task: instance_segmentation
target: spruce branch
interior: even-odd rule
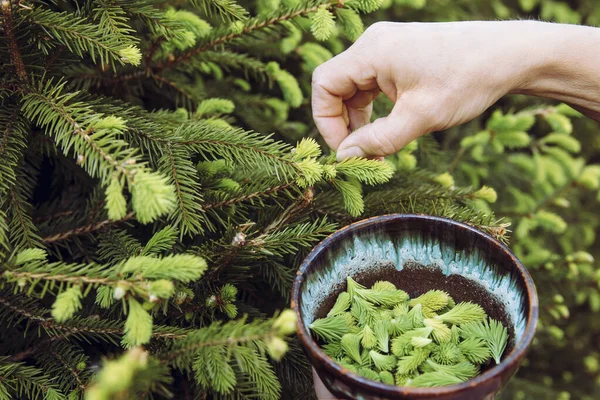
[[[105,179],[108,174],[107,168],[113,169],[133,180],[134,170],[133,166],[136,159],[135,151],[127,147],[126,143],[117,139],[111,129],[122,130],[123,122],[118,119],[102,122],[101,115],[97,115],[90,107],[79,102],[73,101],[79,93],[63,93],[66,81],[55,83],[51,80],[45,82],[41,81],[34,89],[23,98],[22,110],[27,117],[37,122],[41,127],[53,127],[50,131],[65,153],[72,150],[87,157],[97,156],[97,161],[90,160],[82,164],[92,176],[99,176]],[[73,136],[81,139],[81,141],[73,140]],[[101,168],[99,164],[104,164],[105,168]]]
[[[9,224],[10,240],[16,249],[41,247],[40,239],[37,230],[31,219],[30,212],[31,205],[27,202],[23,192],[28,186],[24,183],[28,180],[24,179],[18,187],[13,186],[8,193],[8,210],[9,214],[12,218]]]
[[[206,347],[225,346],[234,348],[235,346],[248,345],[260,345],[260,342],[279,335],[282,328],[274,324],[273,320],[255,320],[248,323],[245,316],[244,318],[223,323],[219,321],[215,322],[208,326],[188,333],[185,338],[173,342],[169,350],[159,354],[158,358],[167,363],[173,363],[178,364],[184,359],[188,358],[192,355],[199,349]]]
[[[181,236],[200,233],[204,231],[204,226],[208,224],[201,204],[203,200],[201,193],[201,189],[198,179],[198,172],[191,161],[189,152],[184,148],[180,146],[174,146],[169,141],[164,148],[164,154],[159,161],[159,168],[169,177],[171,182],[175,188],[175,195],[178,207],[173,210],[170,216],[170,220],[179,228]]]
[[[185,100],[192,104],[196,101],[196,97],[190,93],[180,85],[172,80],[169,79],[164,76],[153,73],[150,74],[152,80],[153,79],[159,83],[159,87],[164,84],[173,89],[182,96],[183,96]]]
[[[66,400],[67,398],[53,382],[53,377],[46,375],[39,369],[35,367],[26,365],[22,363],[12,363],[5,357],[0,357],[0,384],[4,384],[11,389],[12,394],[24,395],[31,399],[38,398],[44,398],[54,400]]]
[[[0,156],[3,161],[0,165],[0,204],[4,204],[4,209],[0,214],[0,247],[8,251],[10,241],[15,246],[36,247],[39,243],[39,239],[36,234],[36,230],[29,217],[29,206],[26,199],[28,194],[32,189],[33,184],[32,179],[23,172],[23,155],[26,147],[29,127],[26,121],[22,118],[19,108],[15,106],[7,105],[0,112],[0,127],[1,131],[0,144]],[[16,184],[20,179],[20,185]]]
[[[205,210],[217,208],[221,208],[240,203],[252,200],[256,198],[268,197],[276,193],[286,190],[294,186],[290,183],[285,184],[271,187],[263,191],[251,193],[246,195],[217,202],[213,203],[207,203],[202,206]]]
[[[242,28],[229,28],[217,32],[208,39],[195,47],[168,61],[166,63],[157,65],[155,71],[158,72],[172,68],[188,61],[191,57],[224,43],[229,42],[242,36],[247,35],[255,31],[270,27],[300,16],[305,16],[318,10],[323,6],[327,10],[331,10],[337,7],[341,7],[343,3],[335,3],[319,1],[314,1],[312,6],[304,7],[300,6],[279,12],[275,15],[266,19],[258,17],[245,21]]]
[[[132,35],[135,31],[127,23],[129,19],[126,14],[124,9],[117,3],[105,0],[98,0],[94,2],[94,7],[91,11],[94,21],[98,23],[100,29],[117,38],[124,44],[131,45],[131,46],[135,45],[140,41],[136,37]]]
[[[20,297],[16,298],[5,291],[0,293],[0,321],[10,321],[11,315],[5,312],[9,311],[19,316],[10,324],[16,324],[25,319],[30,323],[40,326],[49,337],[50,343],[73,337],[84,340],[96,339],[116,344],[116,339],[124,335],[123,322],[94,318],[85,318],[75,317],[61,324],[52,318],[47,316],[50,312],[32,299]],[[152,337],[156,339],[171,340],[184,338],[193,330],[155,325],[152,332]],[[12,356],[10,360],[21,361],[32,355],[38,347],[34,347]],[[43,346],[43,341],[38,345]]]
[[[223,20],[227,21],[246,20],[248,13],[243,7],[233,0],[192,0],[191,3],[205,14],[211,16],[215,13],[218,13]]]
[[[136,131],[148,140],[166,145],[186,147],[199,154],[207,156],[218,156],[248,169],[248,171],[265,170],[281,179],[287,179],[298,174],[298,168],[289,158],[290,146],[281,142],[276,142],[269,136],[234,128],[224,130],[213,125],[209,121],[188,123],[179,126],[169,137],[161,137],[148,132]]]
[[[115,61],[122,65],[128,64],[139,65],[141,56],[139,49],[125,41],[120,37],[111,34],[110,27],[101,27],[97,25],[87,23],[85,19],[66,12],[57,12],[40,8],[33,8],[27,16],[31,24],[39,26],[52,38],[66,47],[72,52],[81,57],[85,54],[89,55],[94,62],[98,61],[102,65],[110,63],[115,70]],[[44,47],[44,52],[49,53],[48,49]]]
[[[175,293],[175,282],[187,283],[198,280],[204,273],[207,267],[205,259],[189,254],[176,254],[159,258],[147,256],[139,256],[131,257],[111,268],[97,264],[72,264],[61,262],[46,263],[45,253],[38,250],[27,250],[8,260],[8,268],[0,277],[23,291],[29,285],[28,291],[30,295],[38,286],[42,287],[41,296],[50,291],[56,291],[56,298],[52,307],[52,314],[60,323],[68,320],[81,305],[81,297],[93,287],[102,286],[111,288],[115,299],[127,298],[131,304],[137,298],[155,303],[168,301]]]
[[[83,273],[79,275],[62,274],[58,274],[53,272],[39,272],[39,273],[24,271],[13,270],[4,272],[4,277],[11,280],[18,280],[22,278],[32,282],[40,281],[59,282],[76,284],[97,285],[123,286],[127,288],[135,288],[142,284],[145,280],[137,279],[127,280],[109,277],[90,277]],[[61,263],[55,263],[53,264],[48,264],[48,268],[59,267]],[[86,273],[91,273],[88,268],[84,267],[80,269],[87,269]],[[81,267],[76,265],[74,268]]]
[[[25,81],[27,77],[27,73],[23,62],[15,34],[12,6],[12,0],[2,0],[0,3],[0,7],[3,17],[3,23],[4,31],[7,37],[11,59],[17,73],[17,75],[21,81]]]
[[[257,248],[265,248],[269,242],[269,236],[273,233],[273,239],[277,240],[281,234],[286,235],[290,233],[290,229],[282,232],[276,232],[278,228],[286,223],[294,217],[311,203],[314,195],[313,190],[310,188],[304,191],[303,195],[288,207],[281,212],[276,218],[253,238],[248,238],[246,232],[240,231],[233,241],[231,246],[224,247],[221,256],[213,263],[216,267],[212,268],[204,278],[209,280],[215,279],[219,276],[220,272],[226,269],[244,249],[249,248],[250,251]],[[313,223],[316,233],[308,233],[308,236],[301,237],[303,245],[322,236],[324,231],[329,232],[332,226],[324,220]],[[277,244],[270,249],[266,249],[265,255],[274,255],[273,250],[277,251]],[[306,227],[301,225],[295,228],[306,234]],[[290,245],[295,249],[294,244]]]
[[[142,0],[119,0],[119,6],[125,11],[128,16],[135,18],[147,23],[152,33],[168,37],[170,37],[175,33],[173,32],[177,27],[173,22],[167,19],[163,11]]]
[[[52,243],[69,239],[74,236],[85,235],[105,228],[132,220],[136,217],[134,212],[130,212],[123,217],[119,220],[105,220],[98,222],[82,226],[41,238],[44,243]]]
[[[214,51],[207,50],[198,54],[183,65],[179,66],[181,70],[187,67],[196,68],[198,62],[211,62],[216,64],[226,71],[238,70],[243,72],[246,79],[253,78],[260,82],[271,84],[274,78],[267,72],[265,64],[258,59],[246,54],[233,52],[228,50]]]
[[[63,356],[60,351],[52,350],[51,349],[50,354],[63,366],[63,370],[66,370],[73,378],[77,382],[77,386],[84,392],[88,386],[82,381],[80,372],[69,363]]]

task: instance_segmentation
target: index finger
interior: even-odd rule
[[[352,97],[357,90],[369,90],[377,88],[376,76],[373,70],[369,66],[346,53],[342,53],[321,65],[314,71],[312,82],[312,104],[313,118],[317,128],[330,148],[336,150],[345,137],[349,135],[348,128],[343,115],[343,101]]]

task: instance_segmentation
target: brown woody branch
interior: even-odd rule
[[[0,4],[0,8],[3,18],[5,32],[8,39],[9,50],[12,62],[15,67],[18,76],[21,81],[26,81],[27,75],[25,68],[19,49],[18,43],[14,31],[14,24],[12,10],[12,4],[11,0],[1,0]]]
[[[82,390],[86,390],[86,386],[82,380],[81,380],[79,372],[77,370],[73,369],[71,365],[65,360],[64,359],[61,354],[55,351],[51,351],[51,353],[64,367],[64,368],[68,370],[75,379],[76,380],[78,385]]]
[[[293,186],[290,182],[289,184],[280,185],[269,188],[265,191],[252,193],[248,195],[230,199],[214,203],[205,204],[203,207],[206,211],[206,209],[220,208],[239,203],[244,202],[256,198],[270,195],[287,189]]]
[[[110,220],[104,220],[100,222],[83,226],[66,231],[51,235],[43,238],[42,241],[46,243],[51,243],[64,240],[74,236],[82,235],[86,234],[91,233],[104,228],[111,225],[125,222],[134,219],[135,215],[135,212],[131,212],[121,219],[116,221]]]
[[[180,87],[174,82],[170,80],[163,76],[152,74],[151,77],[155,80],[168,86],[172,88],[183,96],[190,101],[193,101],[194,99],[192,95]]]
[[[273,231],[277,229],[295,216],[295,214],[307,207],[313,200],[314,196],[314,189],[311,186],[304,191],[302,198],[301,197],[287,208],[279,215],[267,226],[262,230],[258,236],[253,239],[246,241],[245,238],[236,245],[230,249],[218,260],[214,264],[217,266],[205,275],[205,279],[215,279],[221,271],[225,269],[231,264],[235,257],[241,249],[247,246],[260,246],[264,243],[264,239]]]

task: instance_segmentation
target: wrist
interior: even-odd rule
[[[509,93],[530,95],[554,99],[594,109],[600,109],[600,53],[596,51],[600,46],[600,29],[583,26],[558,24],[532,21],[527,21],[524,30],[522,37],[521,64],[520,72]]]

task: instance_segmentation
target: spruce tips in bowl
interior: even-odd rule
[[[418,215],[395,214],[372,218],[349,225],[324,240],[307,256],[297,273],[292,292],[292,307],[297,314],[299,339],[320,379],[336,397],[350,399],[493,399],[519,367],[534,336],[538,315],[537,294],[529,273],[505,246],[475,228],[448,219]]]

